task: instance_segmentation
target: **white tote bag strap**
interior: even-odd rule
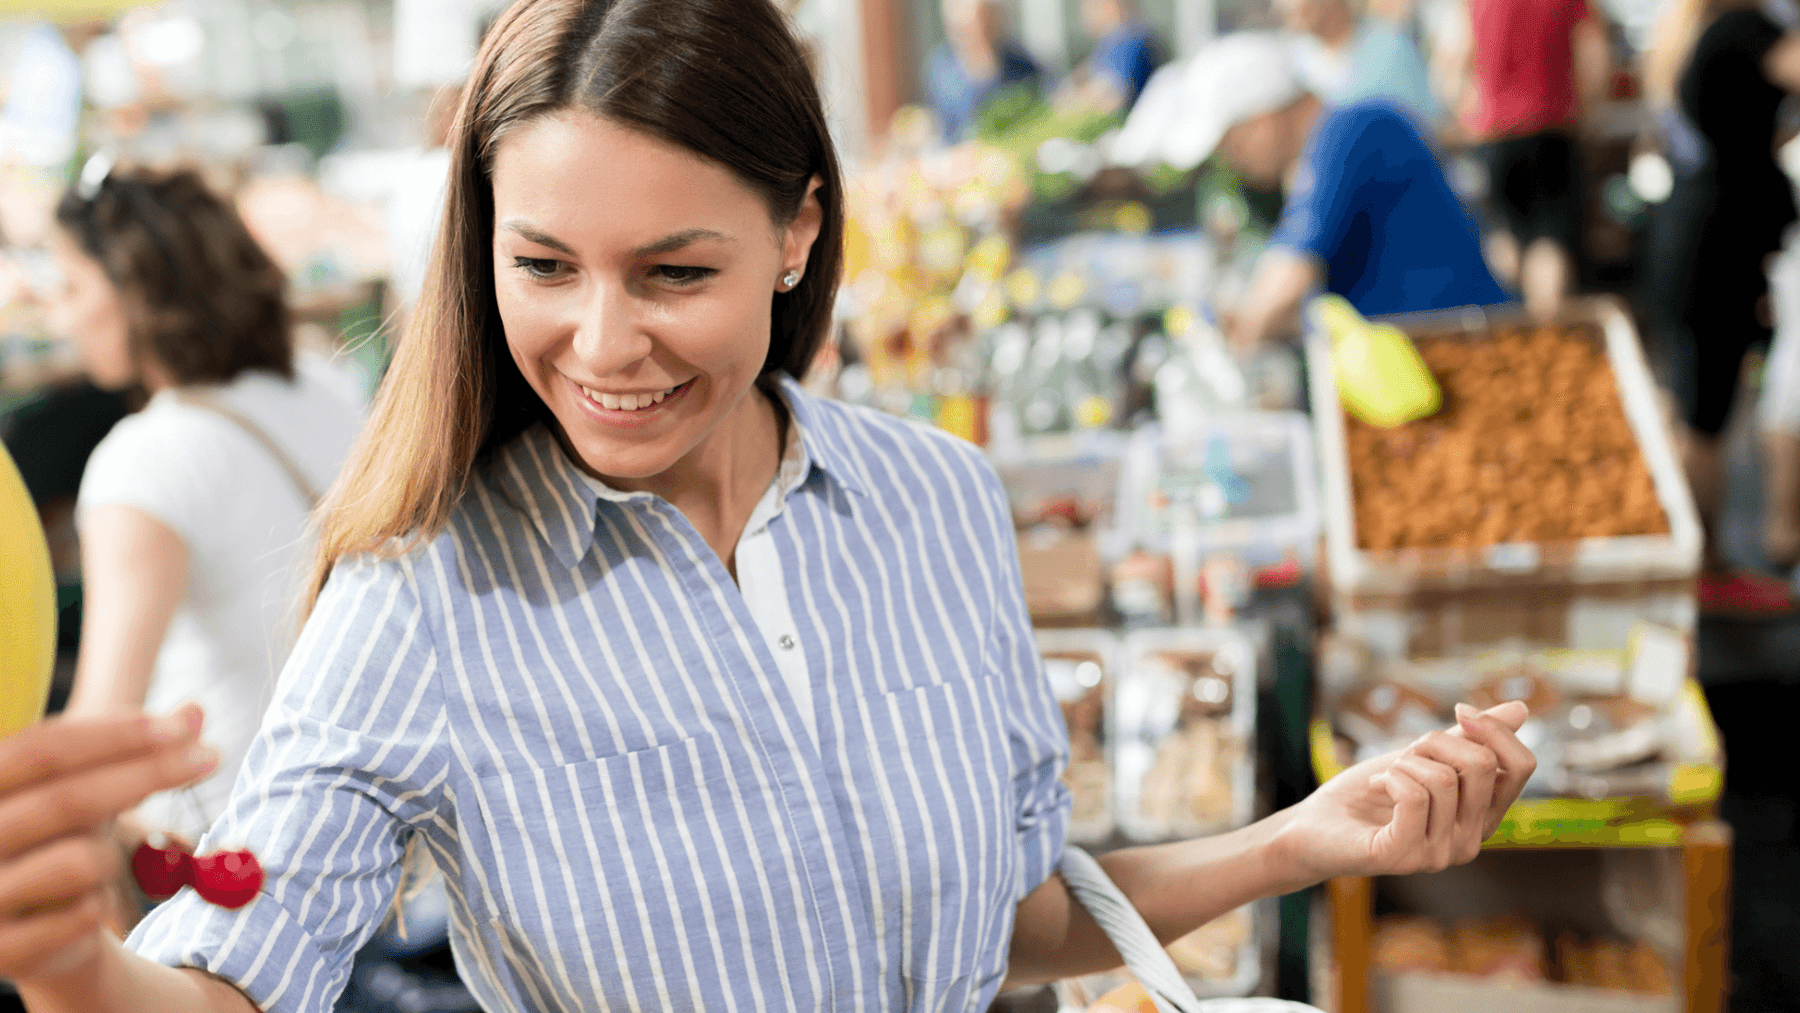
[[[1313,1007],[1281,1000],[1262,998],[1198,999],[1147,924],[1094,858],[1076,847],[1066,847],[1060,866],[1061,875],[1072,894],[1093,916],[1162,1013],[1319,1013]]]
[[[1061,874],[1071,893],[1091,914],[1123,958],[1127,967],[1146,989],[1162,1013],[1201,1013],[1200,1002],[1143,919],[1094,858],[1077,847],[1066,847],[1061,863]]]

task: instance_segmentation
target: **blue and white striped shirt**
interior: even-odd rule
[[[1005,494],[976,448],[919,426],[810,397],[791,381],[784,386],[807,466],[769,526],[811,691],[817,737],[809,733],[750,607],[716,555],[678,511],[654,495],[601,498],[540,426],[505,447],[433,542],[396,560],[350,559],[337,566],[289,663],[227,813],[204,846],[249,846],[270,872],[263,895],[236,913],[208,907],[189,890],[152,913],[129,944],[158,962],[204,968],[236,983],[264,1009],[324,1013],[345,984],[353,955],[388,911],[409,839],[425,846],[450,883],[453,946],[465,981],[488,1011],[958,1011],[983,1009],[1002,982],[1016,903],[1049,876],[1064,846],[1066,733],[1032,641]]]

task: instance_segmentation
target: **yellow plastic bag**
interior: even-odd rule
[[[1334,294],[1315,298],[1311,308],[1315,322],[1330,339],[1335,380],[1345,409],[1356,417],[1378,427],[1391,428],[1434,415],[1442,406],[1441,390],[1409,337],[1395,326],[1368,322],[1349,302]]]
[[[34,723],[42,716],[48,696],[56,648],[56,586],[47,545],[36,508],[10,455],[0,446],[0,737],[12,735]]]

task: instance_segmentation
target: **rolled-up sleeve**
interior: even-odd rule
[[[403,854],[412,835],[447,819],[439,809],[450,758],[433,638],[405,562],[352,559],[338,565],[284,670],[276,696],[236,783],[230,808],[201,842],[201,852],[248,847],[267,872],[263,890],[250,904],[234,912],[210,906],[189,888],[151,913],[126,942],[131,949],[159,963],[203,969],[237,985],[263,1010],[320,1013],[331,1010],[347,981],[354,955],[384,919],[401,879]]]
[[[990,529],[1003,582],[985,655],[996,679],[1001,679],[1009,696],[1008,727],[1016,803],[1016,837],[1021,859],[1018,895],[1020,899],[1044,883],[1059,864],[1066,841],[1072,800],[1062,779],[1069,751],[1067,729],[1038,651],[1024,595],[1017,547],[1005,491],[985,460],[980,463],[988,496]]]

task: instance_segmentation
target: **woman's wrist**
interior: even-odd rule
[[[1293,829],[1295,810],[1289,808],[1237,831],[1170,844],[1120,851],[1101,859],[1102,863],[1164,941],[1171,940],[1228,911],[1264,897],[1284,895],[1312,886],[1324,878],[1306,863],[1307,852]]]
[[[122,962],[127,958],[121,942],[104,927],[99,927],[88,938],[71,947],[40,975],[28,981],[15,982],[26,1009],[34,1013],[97,1013],[109,1007],[95,1004],[106,994],[106,983],[119,980]]]
[[[128,950],[120,939],[102,930],[92,939],[93,952],[83,954],[49,976],[18,984],[21,996],[29,1013],[256,1013],[257,1006],[232,984],[193,968],[174,968],[155,963]]]
[[[1267,868],[1266,875],[1274,886],[1270,894],[1283,895],[1311,887],[1330,877],[1332,872],[1318,868],[1306,844],[1300,806],[1293,806],[1276,812],[1253,826],[1261,834],[1261,848]]]

